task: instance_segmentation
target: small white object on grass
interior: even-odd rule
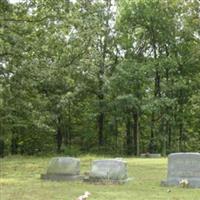
[[[179,181],[179,185],[181,185],[183,187],[188,187],[189,183],[190,182],[186,179],[182,179]]]
[[[79,196],[77,199],[78,200],[85,200],[92,194],[90,192],[86,191],[85,191],[84,195]]]

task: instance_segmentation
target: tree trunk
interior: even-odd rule
[[[165,119],[165,135],[163,139],[164,140],[163,143],[163,153],[164,155],[162,156],[166,156],[167,152],[167,147],[170,149],[171,149],[171,147],[169,148],[169,143],[167,145],[167,141],[168,143],[169,141],[169,137],[171,137],[170,133],[169,120],[170,120],[169,118],[170,112],[169,114],[170,108],[169,106],[166,106],[165,111],[166,116],[167,114],[167,119]],[[169,85],[169,69],[166,69],[165,71],[166,81],[166,85]],[[166,47],[165,46],[166,50],[166,54],[168,58],[169,55],[168,48]],[[170,94],[167,90],[166,92],[166,96],[170,98]],[[171,146],[171,141],[170,140],[170,144]]]
[[[162,133],[162,154],[165,158],[166,154],[166,152],[167,144],[166,146],[167,138],[166,140],[167,132],[167,125],[165,124],[164,119],[162,119],[161,124],[160,132]]]
[[[4,140],[0,138],[0,157],[4,157],[5,144]]]
[[[134,121],[133,126],[133,137],[134,153],[135,155],[139,156],[140,152],[139,151],[139,133],[138,120],[139,122],[138,118],[138,114],[139,113],[135,112],[133,114],[133,123]]]
[[[171,137],[171,127],[169,125],[168,130],[168,148],[171,152],[171,140],[172,142]]]
[[[61,124],[61,120],[59,116],[58,118],[58,122],[56,135],[57,149],[57,153],[60,153],[61,152],[62,138],[63,140],[62,135]]]
[[[155,153],[157,151],[157,147],[155,139],[155,113],[156,112],[152,111],[151,122],[151,133],[149,147],[149,152],[151,153]],[[156,70],[154,82],[154,96],[155,98],[159,97],[160,99],[161,95],[160,80],[160,75],[158,70],[156,67]],[[151,44],[153,49],[154,59],[155,60],[157,60],[157,52],[156,39],[154,34],[155,32],[153,27],[151,27],[151,31],[150,29],[152,35]],[[153,21],[152,22],[153,24]]]
[[[98,100],[99,102],[99,112],[97,121],[98,125],[98,131],[99,147],[100,147],[104,145],[104,136],[103,132],[104,124],[104,116],[105,118],[103,110],[104,90],[103,92],[104,81],[103,79],[104,73],[104,59],[105,59],[103,55],[103,63],[98,67],[100,67],[98,76],[99,84]]]
[[[183,123],[181,122],[179,126],[179,151],[181,151],[182,153],[183,149]]]
[[[98,131],[99,143],[99,147],[104,145],[104,137],[103,133],[104,119],[104,113],[102,112],[100,112],[98,118]]]
[[[118,121],[116,120],[116,116],[114,119],[114,124],[115,138],[115,148],[118,149],[118,133],[119,135],[118,130]]]
[[[184,151],[183,146],[184,135],[183,134],[184,127],[183,120],[183,106],[184,102],[183,98],[184,94],[183,95],[183,90],[180,90],[179,101],[179,108],[180,106],[179,111],[179,127],[178,125],[179,129],[179,151]]]
[[[131,122],[129,117],[127,118],[126,127],[126,149],[127,155],[131,155],[132,151],[132,144],[131,129]]]
[[[159,97],[160,99],[161,95],[160,81],[160,75],[158,71],[159,70],[156,70],[155,81],[155,91],[154,95],[155,97]]]
[[[18,153],[18,139],[15,133],[12,133],[11,144],[11,154],[13,154],[13,155]]]
[[[71,105],[69,101],[68,108],[68,112],[67,125],[65,129],[64,142],[65,146],[69,146],[70,148],[71,144],[71,136],[72,138],[71,131]]]
[[[155,113],[153,110],[152,114],[151,123],[151,134],[149,148],[150,153],[155,153],[157,150],[157,146],[155,138]],[[160,76],[158,70],[156,70],[155,78],[155,82],[154,85],[155,83],[154,92],[154,97],[157,98],[157,97],[160,98],[161,96],[160,80]],[[156,54],[155,55],[156,57]]]
[[[155,147],[155,143],[154,128],[154,113],[153,111],[151,118],[151,133],[150,137],[149,148],[148,149],[149,153],[155,153],[155,149],[156,151]]]

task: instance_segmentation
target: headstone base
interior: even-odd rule
[[[74,175],[58,174],[41,174],[41,179],[45,180],[58,181],[69,181],[78,180],[82,180],[83,178],[83,176],[79,175]]]
[[[105,179],[101,178],[100,180],[100,178],[86,177],[83,179],[84,182],[96,184],[124,184],[129,181],[128,177],[127,179],[119,180]]]
[[[180,181],[184,179],[186,179],[188,182],[188,187],[195,188],[200,188],[200,179],[198,178],[172,178],[162,181],[161,182],[161,186],[178,186],[180,185]]]

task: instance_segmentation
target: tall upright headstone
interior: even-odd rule
[[[41,177],[42,179],[53,180],[76,180],[81,178],[80,173],[80,160],[76,158],[70,157],[55,157],[54,159],[53,157],[49,164],[46,174],[42,174]]]
[[[167,180],[161,182],[161,185],[168,186],[178,185],[184,180],[186,180],[189,187],[191,187],[200,188],[200,153],[173,153],[168,156],[168,169]]]

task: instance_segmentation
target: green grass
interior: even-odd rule
[[[0,198],[2,200],[76,200],[77,197],[87,191],[93,193],[87,200],[162,200],[200,200],[200,189],[187,189],[176,187],[172,187],[170,188],[160,186],[160,181],[166,178],[167,159],[162,158],[158,159],[125,158],[128,163],[128,167],[129,177],[133,177],[133,180],[123,185],[97,185],[79,182],[58,182],[44,181],[40,179],[40,174],[46,171],[50,158],[26,157],[7,157],[0,160],[1,161]],[[98,157],[86,156],[81,157],[81,173],[89,170],[91,160],[96,159]],[[169,188],[171,192],[167,192]]]

